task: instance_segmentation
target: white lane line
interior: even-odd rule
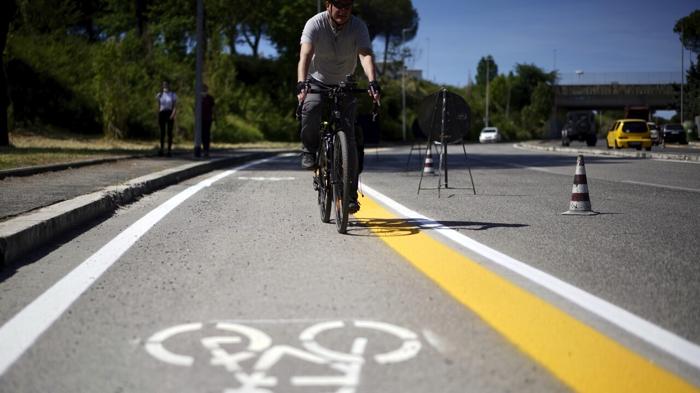
[[[367,194],[404,218],[418,219],[420,227],[431,228],[439,234],[513,272],[541,286],[622,329],[657,348],[687,363],[700,370],[700,346],[658,326],[624,309],[595,296],[583,290],[476,241],[429,218],[407,208],[363,183],[363,190]]]
[[[691,192],[700,193],[700,189],[691,188],[674,186],[664,185],[652,183],[642,182],[627,180],[623,180],[622,183],[632,184],[666,189],[675,190],[686,191]]]
[[[295,180],[295,178],[293,177],[246,177],[242,176],[237,178],[240,180],[263,181],[288,181]]]
[[[147,214],[122,232],[23,309],[0,328],[0,376],[48,329],[75,301],[139,239],[171,211],[199,191],[226,177],[239,171],[274,159],[274,157],[255,161],[210,177],[182,191]]]

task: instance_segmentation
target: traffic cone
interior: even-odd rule
[[[435,174],[435,173],[433,165],[433,161],[431,153],[431,149],[430,146],[427,150],[425,161],[424,163],[423,174]]]
[[[596,215],[600,213],[592,211],[588,188],[583,155],[578,155],[572,192],[569,210],[561,214],[565,215]]]

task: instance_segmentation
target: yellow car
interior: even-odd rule
[[[647,151],[651,150],[652,141],[646,121],[639,119],[623,119],[615,122],[613,126],[608,130],[606,139],[608,148],[635,148],[640,151],[642,147]]]

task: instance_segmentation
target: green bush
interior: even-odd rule
[[[34,124],[48,124],[63,128],[69,128],[74,132],[90,134],[100,132],[98,107],[91,93],[92,70],[89,61],[77,61],[91,58],[92,48],[80,39],[69,37],[59,40],[47,35],[32,35],[26,36],[14,35],[8,40],[7,53],[7,69],[9,90],[12,103],[15,123],[27,126]]]
[[[257,128],[244,119],[236,115],[226,115],[221,121],[217,121],[212,132],[213,133],[212,137],[213,141],[218,142],[235,143],[260,141],[264,139],[263,133]]]

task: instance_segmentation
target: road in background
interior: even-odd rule
[[[227,175],[192,195],[154,225],[60,316],[0,379],[0,391],[171,391],[254,392],[252,386],[277,392],[371,391],[440,392],[489,391],[568,391],[554,371],[545,368],[410,265],[380,239],[380,234],[408,237],[419,232],[413,222],[402,220],[353,221],[348,237],[336,234],[334,225],[320,223],[310,173],[298,170],[298,157],[284,157]],[[700,344],[700,269],[696,263],[700,242],[700,216],[693,207],[700,189],[698,164],[608,157],[585,157],[592,208],[602,214],[592,217],[562,216],[570,201],[575,155],[524,151],[508,145],[469,146],[466,162],[459,146],[450,146],[450,185],[455,189],[417,191],[422,163],[414,158],[406,167],[407,148],[390,150],[368,149],[363,183],[403,205],[488,246],[610,302],[692,342]],[[6,272],[0,286],[0,324],[4,324],[134,222],[210,175],[193,179],[143,198],[81,235]],[[700,385],[696,368],[476,254],[425,230],[432,237],[488,269],[693,384]],[[469,163],[476,187],[476,196],[471,189],[465,163]],[[423,186],[436,187],[438,177],[427,177]]]

